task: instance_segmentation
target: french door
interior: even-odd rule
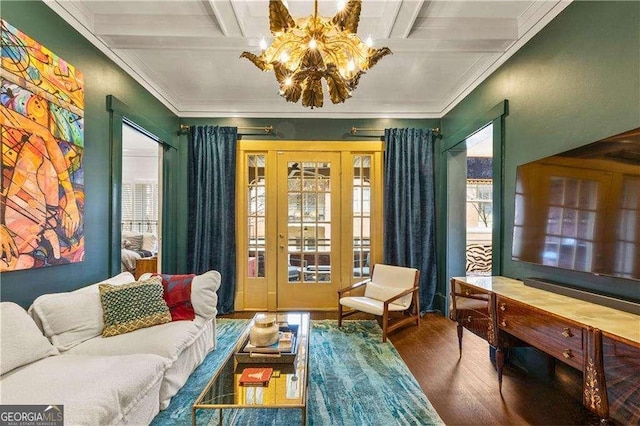
[[[237,244],[238,248],[236,310],[335,310],[337,306],[337,290],[368,276],[371,260],[381,257],[382,238],[382,142],[345,143],[341,142],[316,142],[312,143],[240,141],[238,160],[238,188],[245,188],[237,192]]]
[[[279,309],[322,308],[332,308],[340,277],[341,216],[340,189],[340,154],[323,152],[281,152],[277,157],[277,188],[278,192],[277,217],[278,243],[277,305]]]

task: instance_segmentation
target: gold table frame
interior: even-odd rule
[[[198,397],[192,407],[192,425],[196,426],[197,420],[197,410],[208,409],[219,409],[219,424],[223,425],[223,410],[254,409],[300,409],[302,414],[302,424],[306,426],[306,416],[308,385],[308,354],[310,327],[310,313],[274,313],[279,324],[298,324],[298,355],[293,363],[281,363],[269,362],[267,358],[258,364],[241,364],[236,361],[234,354],[240,351],[254,322],[255,318],[251,321],[240,335],[234,346]],[[274,370],[267,386],[241,386],[238,381],[243,369],[256,366],[270,367]]]

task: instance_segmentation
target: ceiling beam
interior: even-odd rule
[[[138,15],[96,14],[94,17],[94,34],[101,36],[109,36],[113,35],[128,36],[211,36],[222,35],[221,29],[217,28],[208,16],[202,15],[184,15],[162,14],[149,15],[143,14]]]
[[[205,7],[213,13],[213,17],[217,22],[223,34],[227,37],[244,37],[245,35],[243,30],[238,21],[237,16],[232,3],[228,0],[204,0]]]
[[[509,39],[516,40],[518,37],[518,20],[510,18],[442,18],[420,17],[416,19],[409,38],[428,39],[461,40],[472,40]]]
[[[421,1],[402,2],[400,9],[389,34],[389,37],[394,38],[407,38],[414,26],[416,20],[425,3],[425,0],[419,0]]]
[[[181,50],[234,51],[241,52],[246,50],[258,52],[258,40],[249,40],[239,37],[226,37],[220,36],[212,37],[190,36],[126,36],[112,35],[101,37],[113,50]],[[455,40],[428,40],[411,38],[407,39],[394,38],[385,40],[376,40],[376,45],[389,47],[395,53],[449,52],[476,53],[492,53],[505,51],[508,46],[513,43],[512,39]]]

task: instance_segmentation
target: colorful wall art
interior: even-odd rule
[[[4,272],[78,262],[84,260],[84,178],[82,162],[84,143],[84,79],[82,73],[49,50],[2,19],[1,24],[0,112],[2,156],[0,206],[0,271]]]

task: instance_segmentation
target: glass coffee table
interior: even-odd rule
[[[221,367],[217,370],[192,407],[192,425],[196,426],[198,412],[205,410],[218,410],[219,424],[223,425],[223,411],[234,418],[226,419],[225,424],[234,424],[234,419],[244,409],[300,409],[302,416],[302,425],[306,424],[306,411],[308,380],[308,353],[310,322],[310,313],[273,313],[279,325],[297,326],[297,355],[294,362],[278,362],[274,359],[264,358],[258,363],[238,363],[234,354],[242,350],[254,320],[250,322],[240,336],[233,349],[227,356]],[[243,370],[248,367],[273,367],[273,372],[267,386],[243,386],[238,383]]]

